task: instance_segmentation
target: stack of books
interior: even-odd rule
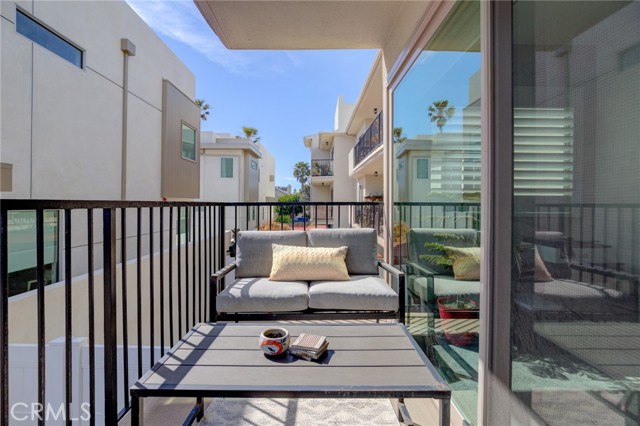
[[[322,358],[326,354],[329,343],[327,340],[326,336],[323,336],[305,333],[301,333],[299,337],[290,345],[289,350],[291,354],[299,358],[309,361],[316,361]]]

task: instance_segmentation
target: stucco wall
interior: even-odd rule
[[[16,3],[2,1],[1,49],[2,53],[1,75],[2,87],[1,111],[2,119],[0,156],[3,162],[13,164],[13,191],[1,195],[8,198],[119,199],[121,171],[123,54],[120,48],[120,38],[129,38],[136,46],[136,55],[129,59],[127,199],[156,200],[160,199],[160,143],[162,108],[162,79],[168,79],[189,97],[195,97],[195,76],[124,1],[95,2],[16,2],[26,11],[83,49],[85,65],[82,70],[15,31]]]

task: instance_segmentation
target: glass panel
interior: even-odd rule
[[[16,10],[16,28],[17,32],[23,35],[78,67],[82,67],[82,62],[83,52],[73,45],[40,24],[19,10]]]
[[[480,98],[480,21],[479,2],[459,2],[434,35],[393,94],[394,112],[393,116],[394,206],[393,244],[394,262],[407,273],[408,312],[407,325],[412,334],[452,388],[454,403],[469,423],[475,423],[477,407],[479,284]],[[474,265],[468,271],[452,270],[453,252],[445,247],[460,247],[459,256],[468,255]]]
[[[8,260],[9,294],[11,296],[36,289],[36,215],[34,211],[10,211],[8,215]],[[44,211],[44,252],[45,286],[58,281],[58,257],[59,253],[58,240],[58,232],[59,216],[58,211]]]
[[[226,178],[233,178],[233,158],[221,158],[221,177]]]
[[[640,38],[640,2],[513,2],[514,151],[512,292],[511,319],[511,391],[528,417],[547,425],[595,425],[626,426],[640,424],[640,319],[639,312],[640,260],[640,143],[640,64],[634,58]]]
[[[182,156],[183,158],[195,161],[196,157],[196,130],[190,127],[183,123],[182,126]]]

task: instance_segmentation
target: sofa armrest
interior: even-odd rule
[[[224,277],[236,268],[237,264],[235,262],[225,266],[211,275],[210,281],[209,302],[210,316],[208,321],[215,322],[217,315],[216,300],[216,296],[222,291],[221,284],[223,283]]]
[[[438,275],[441,275],[436,272],[432,270],[417,263],[407,261],[406,266],[407,264],[408,273],[412,275],[421,275],[427,277]]]
[[[404,324],[405,320],[405,273],[398,269],[382,261],[378,261],[378,266],[382,269],[388,272],[392,275],[397,278],[398,282],[398,299],[399,304],[398,315],[398,321]]]

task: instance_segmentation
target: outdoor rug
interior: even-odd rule
[[[335,426],[339,425],[386,426],[395,426],[399,425],[389,399],[290,399],[282,398],[264,399],[254,398],[246,399],[214,398],[209,405],[204,418],[200,425],[213,426]]]

